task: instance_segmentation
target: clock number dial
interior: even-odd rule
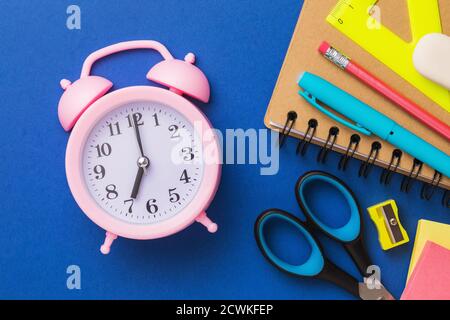
[[[189,177],[189,176],[186,169],[184,170],[183,170],[182,174],[179,180],[184,182],[184,184],[187,184],[191,182],[191,177]]]
[[[106,173],[105,168],[101,165],[97,165],[95,166],[94,166],[93,170],[96,175],[95,174],[95,179],[100,180],[104,178]]]
[[[180,138],[180,135],[178,131],[179,129],[180,128],[176,125],[170,125],[168,129],[170,133],[171,131],[171,134],[172,132],[171,139],[176,139]]]
[[[192,161],[195,157],[194,152],[193,154],[193,149],[190,147],[184,147],[183,149],[182,147],[183,160],[186,161]]]
[[[121,134],[120,126],[119,122],[114,122],[116,123],[109,123],[108,126],[110,131],[110,135],[111,137],[117,135],[121,135],[122,133]]]
[[[169,199],[171,203],[175,203],[179,201],[180,199],[180,195],[174,191],[178,190],[176,189],[178,188],[171,188],[173,189],[169,189]]]
[[[130,212],[130,215],[133,211],[134,199],[129,199],[124,201],[124,205],[128,205],[128,209],[127,210],[129,214]]]
[[[105,213],[125,223],[141,225],[153,225],[172,218],[183,212],[195,198],[201,186],[205,165],[200,156],[201,142],[192,123],[181,113],[167,105],[152,101],[135,101],[117,107],[96,123],[87,138],[83,153],[83,169],[86,186],[91,196]],[[143,163],[144,157],[149,161],[148,166]],[[174,155],[179,158],[174,160]],[[135,189],[135,185],[140,187]]]
[[[111,145],[108,143],[102,143],[104,144],[99,145],[101,144],[96,145],[95,147],[97,151],[98,158],[104,157],[104,156],[106,157],[111,155],[112,149]]]
[[[155,127],[156,127],[160,126],[159,122],[158,115],[157,113],[154,113],[152,117],[153,117],[155,125]]]
[[[144,125],[144,121],[142,120],[143,116],[142,113],[138,112],[134,113],[131,113],[127,116],[126,117],[128,121],[128,127],[131,128],[135,125],[134,124],[135,122],[137,126],[141,126]]]
[[[112,184],[108,184],[105,189],[107,193],[106,196],[109,200],[113,200],[117,198],[119,194],[118,194],[116,185]]]
[[[147,212],[151,214],[156,214],[158,211],[158,206],[156,204],[156,199],[151,199],[147,201],[146,206]]]

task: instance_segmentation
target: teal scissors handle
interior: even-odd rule
[[[256,241],[260,250],[269,262],[278,269],[286,273],[299,277],[305,277],[321,279],[331,282],[343,288],[355,296],[360,297],[358,281],[350,275],[335,265],[325,257],[319,243],[305,224],[296,217],[289,213],[278,209],[272,209],[264,212],[257,218],[254,229]],[[292,225],[303,235],[308,242],[311,248],[311,253],[307,260],[303,264],[295,265],[289,263],[280,258],[272,251],[265,236],[270,232],[268,227],[269,223],[275,220],[281,221]]]
[[[307,219],[308,224],[311,224],[331,238],[343,244],[357,266],[361,274],[365,277],[369,276],[368,269],[372,264],[363,243],[363,226],[361,209],[351,189],[342,181],[336,177],[327,173],[320,171],[313,171],[307,173],[298,179],[295,189],[297,201]],[[306,195],[309,187],[318,182],[326,183],[333,187],[343,195],[347,202],[350,209],[350,219],[344,226],[336,228],[330,226],[320,219],[311,208]]]

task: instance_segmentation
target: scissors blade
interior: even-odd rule
[[[380,283],[379,282],[376,288],[372,288],[366,283],[359,283],[359,294],[361,299],[364,300],[395,300],[395,299],[389,291]]]

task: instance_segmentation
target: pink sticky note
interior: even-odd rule
[[[432,242],[428,241],[426,244],[402,295],[401,300],[450,300],[450,250],[443,247]]]

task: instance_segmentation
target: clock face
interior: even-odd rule
[[[110,112],[93,127],[86,141],[82,157],[82,173],[89,193],[101,208],[114,217],[131,224],[150,225],[166,220],[180,213],[195,197],[203,178],[204,164],[201,154],[202,143],[192,124],[180,113],[169,106],[158,102],[140,101],[121,105]]]

